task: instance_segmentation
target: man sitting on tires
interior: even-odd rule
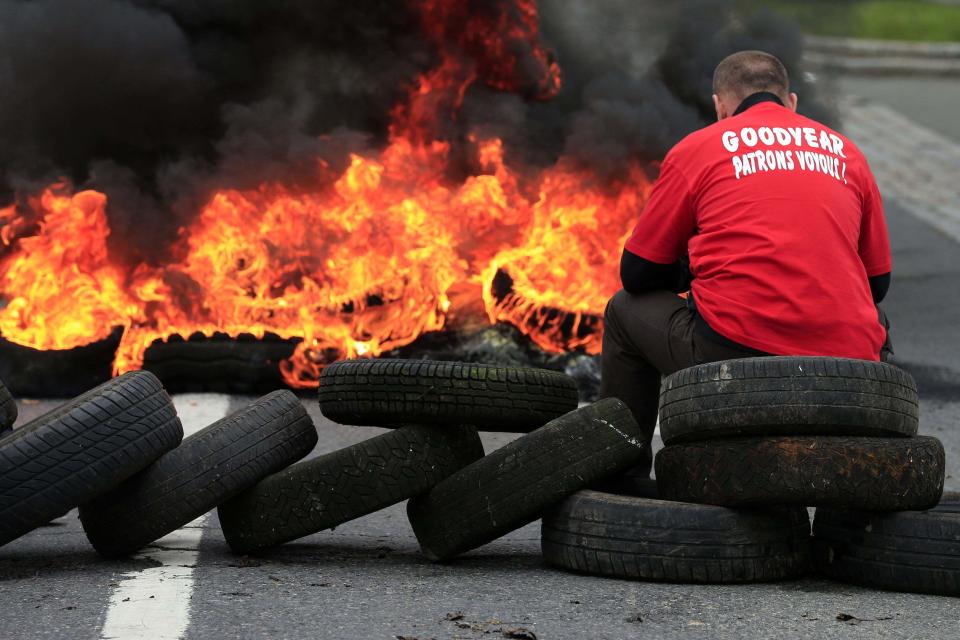
[[[601,397],[618,397],[629,406],[649,441],[656,423],[660,376],[705,362],[765,355],[812,355],[881,360],[889,351],[886,319],[876,309],[889,287],[891,266],[889,240],[878,188],[864,157],[852,142],[824,125],[796,114],[797,96],[789,90],[787,71],[777,58],[761,51],[743,51],[727,57],[717,66],[712,83],[718,122],[687,136],[667,154],[649,200],[624,248],[620,270],[623,289],[613,296],[606,309],[603,344]],[[675,294],[691,290],[686,300]]]

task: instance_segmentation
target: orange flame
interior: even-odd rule
[[[651,186],[640,167],[632,166],[627,180],[608,191],[590,184],[590,176],[557,167],[545,174],[523,244],[500,251],[483,272],[483,291],[485,306],[491,322],[503,321],[511,323],[527,333],[538,346],[549,351],[582,348],[592,354],[600,353],[602,314],[608,299],[619,287],[618,262],[633,221],[647,199]]]
[[[280,367],[286,383],[296,387],[315,385],[323,366],[335,358],[376,355],[410,343],[423,333],[442,329],[451,310],[450,287],[467,282],[480,287],[488,320],[512,322],[545,349],[599,351],[603,305],[618,287],[617,264],[624,237],[647,198],[649,183],[639,165],[628,168],[629,179],[614,185],[597,184],[589,173],[559,164],[546,171],[507,164],[501,140],[471,138],[481,172],[455,185],[446,178],[451,145],[438,134],[440,122],[455,117],[468,87],[479,80],[494,89],[520,91],[535,99],[550,99],[560,88],[560,69],[537,40],[538,20],[533,0],[516,0],[513,19],[504,12],[478,17],[467,12],[465,3],[427,0],[422,7],[426,32],[440,48],[451,39],[467,56],[444,53],[440,64],[419,78],[406,100],[395,108],[388,146],[376,156],[353,155],[347,169],[332,184],[322,176],[327,166],[318,158],[317,189],[303,193],[270,183],[250,191],[223,190],[214,194],[190,226],[180,230],[180,259],[162,267],[121,267],[108,252],[107,195],[90,190],[71,194],[64,184],[53,185],[23,206],[0,210],[0,336],[35,349],[69,349],[103,339],[119,326],[124,330],[113,368],[117,374],[140,367],[149,344],[173,335],[267,333],[301,340],[293,356]],[[525,43],[544,68],[533,86],[517,86],[517,57],[507,40]]]

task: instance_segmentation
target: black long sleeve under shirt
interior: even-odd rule
[[[689,290],[693,278],[689,268],[689,260],[685,257],[678,261],[670,264],[663,264],[650,261],[625,250],[621,258],[620,271],[621,282],[625,291],[634,294],[655,290],[663,290],[679,293]],[[713,341],[747,351],[756,351],[726,338],[711,328],[697,312],[693,296],[688,296],[688,304],[695,315],[695,331]],[[875,304],[879,304],[885,297],[891,282],[891,272],[868,278],[872,297]]]

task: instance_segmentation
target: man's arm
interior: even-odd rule
[[[864,265],[867,274],[873,300],[875,304],[881,302],[887,294],[891,281],[891,254],[888,229],[886,225],[881,196],[875,180],[864,159],[864,165],[866,172],[866,183],[862,199],[862,217],[858,253]]]
[[[692,193],[686,177],[673,161],[671,152],[663,162],[660,175],[653,187],[650,197],[631,236],[627,241],[621,260],[620,271],[622,286],[628,293],[636,293],[656,289],[680,292],[688,290],[690,280],[689,261],[686,256],[687,242],[694,233],[696,224]]]
[[[891,281],[891,272],[887,273],[868,277],[869,284],[874,304],[879,304],[885,297],[889,289]]]
[[[688,291],[692,279],[689,269],[689,261],[685,256],[672,264],[661,264],[647,260],[624,249],[620,265],[620,276],[623,287],[627,292],[635,294],[651,290],[667,290],[677,293]]]

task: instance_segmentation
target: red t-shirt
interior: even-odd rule
[[[877,186],[865,158],[852,142],[826,127],[773,102],[764,102],[689,135],[672,149],[663,162],[659,179],[625,249],[652,262],[670,264],[688,252],[693,276],[692,292],[698,311],[713,330],[736,343],[775,355],[818,355],[877,360],[885,337],[872,297],[867,277],[891,272],[889,239]]]

